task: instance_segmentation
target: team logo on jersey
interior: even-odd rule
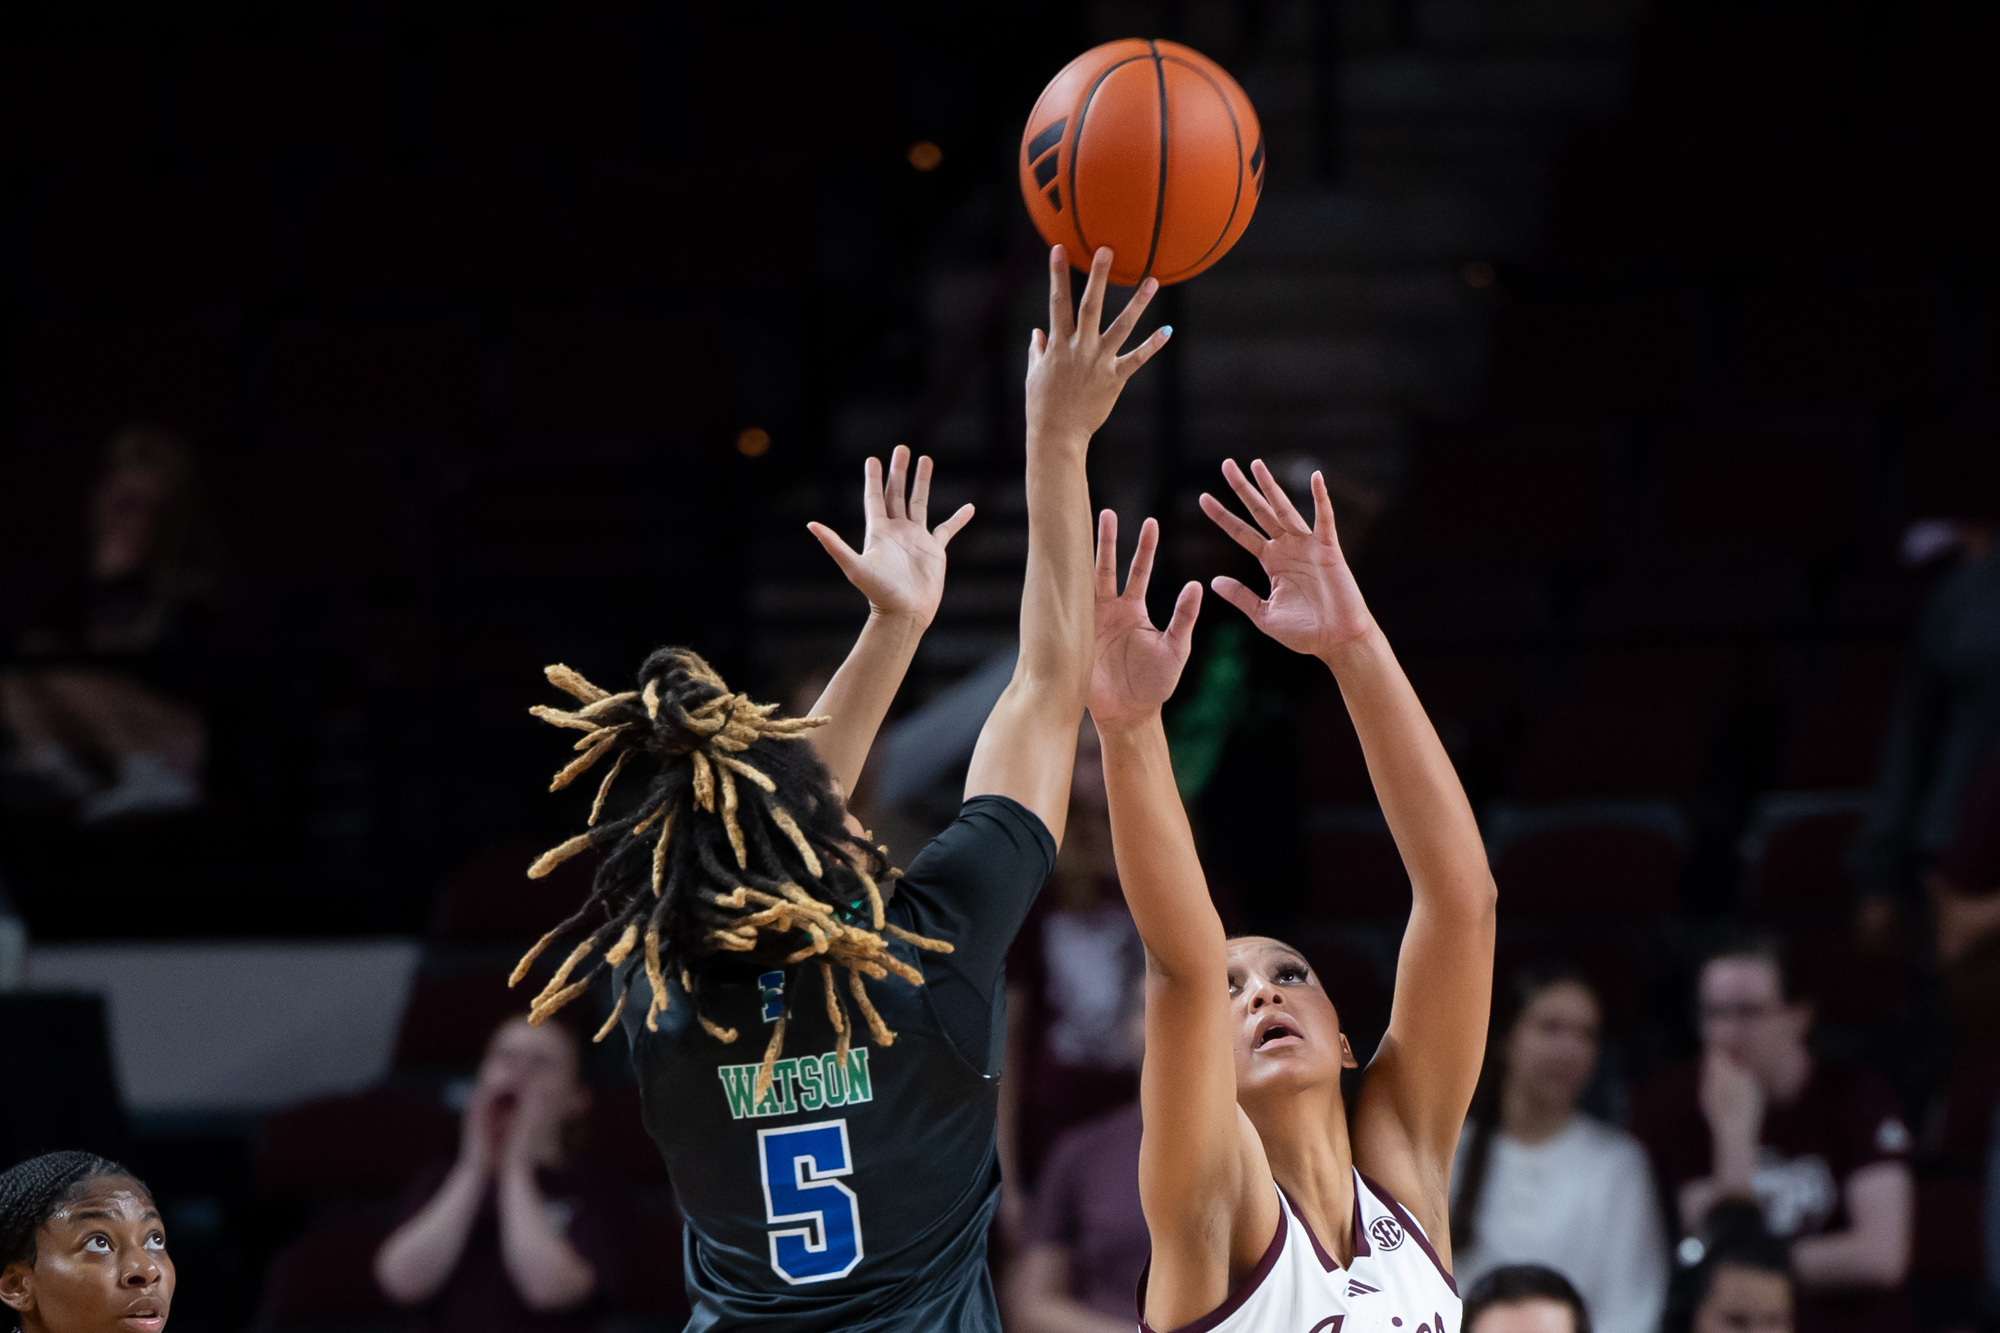
[[[1405,1231],[1395,1218],[1385,1216],[1377,1219],[1369,1225],[1369,1233],[1376,1246],[1383,1251],[1394,1251],[1404,1242]]]
[[[869,1064],[869,1047],[855,1047],[849,1051],[844,1069],[834,1053],[776,1060],[771,1085],[762,1100],[752,1100],[761,1063],[719,1066],[717,1072],[726,1094],[732,1119],[759,1118],[872,1102],[872,1080]]]
[[[785,972],[774,970],[758,975],[757,982],[760,992],[762,1022],[769,1025],[776,1022],[784,1015],[784,992]]]

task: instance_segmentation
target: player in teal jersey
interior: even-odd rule
[[[587,848],[599,856],[591,900],[538,947],[587,931],[534,1004],[543,1017],[608,973],[631,1045],[648,1129],[662,1150],[687,1219],[686,1270],[695,1330],[1000,1330],[984,1256],[1000,1183],[995,1136],[1005,1021],[1003,958],[1056,856],[1092,661],[1092,532],[1085,472],[1086,449],[1132,373],[1167,341],[1164,328],[1120,357],[1155,286],[1148,281],[1106,328],[1101,317],[1111,253],[1099,250],[1079,306],[1072,314],[1067,258],[1059,247],[1050,256],[1050,329],[1033,334],[1026,385],[1029,541],[1018,666],[975,745],[960,816],[899,875],[846,811],[845,801],[941,595],[946,542],[970,515],[963,510],[933,532],[927,528],[928,460],[919,461],[907,498],[908,451],[896,450],[885,483],[869,463],[867,540],[858,554],[818,524],[813,530],[872,606],[867,627],[808,719],[786,719],[730,690],[692,651],[664,648],[647,659],[632,690],[612,694],[559,667],[549,677],[579,700],[574,710],[538,710],[550,721],[586,732],[558,786],[606,762],[591,829],[537,862],[536,874]]]

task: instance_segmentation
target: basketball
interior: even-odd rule
[[[1025,202],[1040,233],[1049,244],[1064,244],[1077,267],[1088,267],[1093,251],[1107,245],[1114,253],[1111,281],[1133,286],[1149,275],[1165,285],[1192,278],[1224,256],[1247,228],[1263,185],[1264,149],[1256,112],[1237,82],[1217,64],[1189,47],[1168,41],[1126,39],[1103,44],[1083,54],[1060,71],[1040,95],[1024,130],[1019,170]]]

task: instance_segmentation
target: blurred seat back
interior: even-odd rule
[[[458,1117],[435,1098],[381,1088],[321,1098],[275,1112],[265,1120],[253,1150],[253,1173],[259,1193],[273,1197],[319,1192],[347,1196],[398,1197],[427,1163],[455,1156],[458,1145]]]

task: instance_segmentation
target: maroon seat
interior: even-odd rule
[[[1691,791],[1700,780],[1709,742],[1710,712],[1694,701],[1662,697],[1586,696],[1546,712],[1534,720],[1513,772],[1510,790],[1513,796],[1538,799],[1613,796],[1682,796]]]
[[[1866,787],[1873,782],[1899,675],[1901,651],[1899,647],[1867,645],[1849,648],[1837,655],[1788,708],[1786,734],[1773,777],[1774,785],[1786,791]]]
[[[1684,856],[1684,836],[1666,809],[1631,814],[1580,807],[1566,812],[1561,806],[1496,820],[1493,872],[1499,889],[1501,919],[1577,917],[1603,920],[1645,918],[1667,911],[1673,905]]]
[[[469,1070],[477,1065],[494,1030],[508,1018],[526,1013],[536,988],[532,978],[513,990],[506,985],[511,966],[499,964],[437,973],[420,973],[414,982],[400,1028],[395,1057],[396,1069],[442,1069]]]
[[[1602,922],[1539,923],[1529,934],[1505,940],[1496,948],[1495,967],[1496,996],[1517,972],[1559,963],[1582,972],[1600,1002],[1603,1032],[1616,1034],[1644,1015],[1653,969],[1651,962],[1632,942],[1629,929],[1617,922],[1607,928]],[[1511,915],[1509,902],[1503,897],[1501,911],[1504,920]]]
[[[575,856],[542,880],[529,880],[525,871],[546,848],[524,843],[497,845],[479,853],[461,865],[445,883],[436,906],[432,936],[451,942],[528,944],[579,908],[590,892],[594,855]]]
[[[1884,1033],[1893,1030],[1910,1001],[1912,981],[1910,958],[1900,949],[1891,946],[1871,947],[1857,942],[1842,916],[1837,926],[1797,940],[1793,948],[1794,965],[1805,993],[1814,998],[1816,1016],[1824,1022]]]
[[[1391,836],[1370,809],[1346,818],[1344,811],[1330,817],[1324,812],[1308,819],[1308,892],[1300,914],[1309,921],[1332,921],[1404,918],[1410,910],[1411,892],[1408,876]]]
[[[260,1193],[276,1196],[312,1191],[342,1194],[395,1196],[405,1189],[418,1170],[431,1161],[453,1157],[458,1147],[458,1117],[434,1099],[385,1088],[320,1098],[273,1113],[263,1123],[253,1153],[253,1173]]]
[[[394,1227],[393,1216],[373,1215],[325,1223],[297,1236],[277,1253],[267,1269],[257,1327],[280,1330],[336,1327],[345,1331],[378,1326],[385,1330],[406,1328],[408,1319],[387,1302],[373,1276],[373,1257]]]
[[[1852,905],[1855,888],[1846,857],[1864,813],[1858,809],[1804,807],[1793,811],[1777,810],[1757,824],[1746,843],[1745,896],[1765,914],[1797,919],[1839,915]]]

